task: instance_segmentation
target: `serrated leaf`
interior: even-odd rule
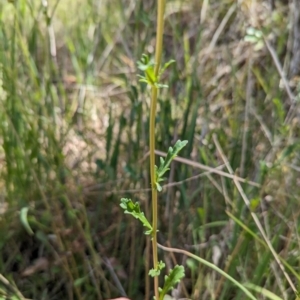
[[[167,294],[167,292],[174,288],[176,284],[180,282],[180,280],[185,276],[184,269],[184,268],[185,267],[176,265],[173,270],[171,268],[169,275],[167,275],[165,276],[165,280],[163,288],[161,289],[160,296],[160,300],[163,300],[165,295]]]
[[[143,226],[147,227],[149,229],[144,233],[148,235],[149,235],[152,233],[153,229],[150,223],[147,219],[144,214],[140,209],[139,203],[138,202],[134,203],[131,199],[123,198],[121,200],[120,206],[125,210],[123,211],[127,214],[130,214],[137,219],[138,219],[142,222]]]
[[[159,276],[161,271],[165,266],[165,263],[161,261],[158,264],[157,269],[154,269],[154,268],[150,270],[148,274],[152,277]]]
[[[160,271],[155,269],[150,269],[148,275],[150,275],[152,277],[159,276],[160,275]]]

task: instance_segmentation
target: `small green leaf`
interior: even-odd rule
[[[140,75],[137,76],[140,77],[139,82],[143,82],[148,84],[148,80],[144,77]]]
[[[171,60],[167,62],[166,62],[163,67],[162,67],[160,71],[159,76],[160,77],[170,65],[176,62],[175,60]]]
[[[148,69],[145,72],[145,74],[146,78],[151,85],[155,85],[157,81],[157,78],[155,77],[154,68],[152,67]]]
[[[150,269],[148,274],[152,277],[159,276],[160,275],[160,271],[159,271],[155,269]]]
[[[30,235],[34,235],[34,233],[29,224],[28,219],[28,212],[29,208],[27,207],[23,207],[20,212],[20,220],[28,234]]]
[[[137,219],[138,219],[142,222],[143,226],[147,227],[149,229],[144,233],[147,235],[148,235],[152,234],[153,230],[152,226],[151,225],[145,216],[143,212],[141,212],[140,207],[138,202],[134,203],[131,199],[123,198],[122,197],[120,205],[124,210],[126,214],[130,214]]]
[[[152,228],[150,229],[145,231],[144,234],[147,235],[151,235],[153,231]]]
[[[156,84],[154,85],[158,88],[168,88],[169,86],[165,84],[154,83]]]
[[[157,191],[160,192],[162,191],[162,186],[157,182],[155,183]]]
[[[176,61],[172,60],[168,61],[170,62],[165,63],[163,67],[160,71],[158,76],[156,76],[155,71],[155,64],[153,60],[149,58],[149,56],[145,54],[143,54],[141,59],[137,63],[138,69],[139,69],[144,72],[144,76],[138,75],[138,77],[140,77],[139,81],[142,82],[146,83],[157,88],[168,88],[168,85],[158,83],[160,79],[160,77],[166,69],[167,68],[174,62]]]
[[[157,269],[152,269],[149,271],[149,275],[152,277],[159,276],[161,271],[165,266],[165,265],[161,260],[158,264]]]
[[[185,276],[184,269],[184,268],[185,267],[176,265],[173,270],[171,268],[169,275],[167,276],[166,274],[165,279],[165,280],[163,288],[161,289],[160,296],[160,300],[163,300],[167,292],[175,287],[175,285]]]
[[[157,81],[157,77],[155,75],[154,67],[155,65],[153,61],[145,54],[143,54],[141,60],[137,62],[138,68],[142,71],[143,71],[145,75],[143,76],[139,75],[137,76],[141,78],[139,81],[141,82],[144,82],[152,86],[156,85]]]
[[[137,62],[138,67],[141,71],[145,71],[149,69],[149,68],[153,68],[154,64],[153,60],[150,60],[149,56],[145,54],[143,54],[141,60]]]
[[[175,143],[174,148],[170,147],[169,148],[166,158],[167,159],[160,158],[160,165],[158,169],[156,166],[156,188],[158,184],[158,183],[164,180],[163,176],[169,169],[170,164],[175,157],[176,157],[179,152],[188,142],[189,141],[181,141],[179,140]]]

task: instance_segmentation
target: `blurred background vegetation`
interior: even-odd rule
[[[65,0],[0,0],[0,250],[0,299],[105,299],[125,295],[133,299],[144,299],[145,288],[149,284],[145,268],[149,255],[146,239],[139,223],[124,214],[119,206],[121,196],[139,201],[149,216],[148,128],[149,93],[144,84],[138,82],[136,64],[143,53],[153,54],[155,39],[156,1],[128,0],[77,1]],[[163,81],[170,87],[161,91],[157,121],[157,149],[164,151],[178,139],[190,141],[180,155],[187,160],[174,162],[160,198],[159,243],[189,250],[214,263],[242,283],[249,282],[267,289],[285,300],[293,299],[293,292],[268,249],[261,241],[260,234],[231,178],[203,170],[202,165],[227,172],[223,159],[216,147],[216,137],[236,175],[247,179],[242,186],[276,251],[282,258],[296,287],[300,279],[300,213],[299,188],[300,156],[299,115],[300,5],[298,1],[236,0],[167,0],[165,39],[164,60],[176,59]],[[194,299],[246,299],[236,287],[213,271],[185,257],[159,252],[171,269],[177,261],[185,266],[187,276],[176,292],[183,297]],[[258,299],[269,299],[261,293],[256,293]]]

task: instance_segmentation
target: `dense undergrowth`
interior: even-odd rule
[[[126,295],[132,299],[144,299],[145,290],[154,290],[147,274],[150,251],[141,227],[133,220],[124,216],[119,207],[120,196],[136,199],[149,214],[150,200],[148,157],[149,99],[145,84],[138,82],[136,62],[144,52],[153,56],[156,18],[155,1],[125,0],[39,2],[19,0],[9,2],[0,0],[0,187],[0,297],[11,299],[103,299]],[[263,239],[242,198],[246,196],[293,283],[297,289],[300,278],[300,251],[299,147],[298,74],[292,72],[294,6],[278,0],[273,10],[269,1],[170,1],[166,8],[163,60],[176,59],[163,80],[170,88],[161,92],[158,102],[156,149],[165,150],[178,139],[190,141],[173,164],[159,200],[160,219],[158,241],[162,244],[188,250],[213,263],[241,283],[246,284],[259,299],[295,299],[294,292]],[[235,286],[212,270],[184,256],[161,252],[168,269],[178,263],[185,266],[186,277],[176,290],[179,295],[191,299],[245,299],[245,295]],[[231,173],[231,168],[240,181],[244,194],[238,188]]]

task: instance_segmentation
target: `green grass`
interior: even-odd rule
[[[109,299],[126,293],[132,299],[144,299],[145,289],[154,290],[144,267],[150,256],[143,230],[135,220],[123,215],[119,207],[119,197],[128,197],[140,202],[147,215],[150,207],[150,178],[148,162],[149,116],[149,93],[143,84],[138,82],[136,62],[144,52],[153,52],[155,32],[155,2],[115,0],[95,2],[60,1],[45,7],[38,1],[17,0],[14,4],[0,0],[0,187],[0,273],[4,276],[0,283],[0,293],[20,294],[29,299]],[[297,289],[299,283],[300,215],[299,182],[299,121],[296,114],[297,102],[292,117],[286,119],[290,104],[286,91],[280,84],[281,77],[276,66],[276,58],[286,71],[291,54],[288,47],[290,10],[279,2],[273,14],[257,2],[255,6],[262,19],[262,29],[275,53],[275,59],[265,45],[260,51],[254,51],[255,44],[243,41],[252,20],[245,5],[236,6],[227,20],[226,15],[235,1],[222,1],[167,1],[163,61],[176,60],[163,79],[170,89],[161,91],[158,102],[156,149],[164,151],[178,139],[190,141],[179,155],[189,160],[189,164],[179,161],[172,165],[166,182],[178,184],[166,184],[158,200],[160,215],[158,240],[160,244],[187,250],[216,265],[251,291],[257,299],[295,299],[294,294],[286,278],[271,254],[235,183],[231,178],[203,170],[198,163],[215,168],[223,164],[225,156],[236,175],[259,184],[240,183],[268,238]],[[180,296],[193,299],[243,300],[245,296],[238,287],[211,268],[177,254],[159,252],[171,269],[178,263],[185,265],[186,277],[179,288]],[[20,211],[28,206],[28,223],[35,234],[30,237],[20,219]],[[224,155],[219,151],[214,136],[219,143]],[[231,172],[224,165],[221,170],[227,173]]]

